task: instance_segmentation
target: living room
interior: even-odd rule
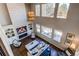
[[[79,42],[78,44],[79,40],[79,28],[78,26],[79,22],[78,18],[79,20],[78,14],[79,16],[79,4],[77,3],[37,3],[39,4],[31,3],[0,3],[0,19],[1,17],[0,24],[0,36],[3,44],[5,48],[2,47],[3,50],[5,55],[24,56],[75,56],[79,55]],[[7,53],[5,51],[6,49]]]

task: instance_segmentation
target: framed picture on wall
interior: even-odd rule
[[[71,33],[67,33],[66,38],[65,44],[70,45],[71,45],[73,40],[74,40],[75,34]]]
[[[67,33],[66,39],[67,38],[69,40],[73,40],[75,36],[75,34],[71,33]]]

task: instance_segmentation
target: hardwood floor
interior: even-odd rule
[[[25,45],[32,41],[33,40],[29,37],[26,38],[20,41],[22,42],[21,46],[17,48],[12,45],[11,46],[13,52],[15,56],[27,56],[27,48],[26,50]]]
[[[27,48],[26,50],[25,45],[32,41],[33,41],[30,37],[30,36],[20,41],[22,42],[22,43],[20,47],[16,48],[12,45],[11,46],[13,52],[15,56],[27,56]],[[36,40],[42,40],[47,43],[53,48],[57,51],[62,51],[56,47],[55,46],[50,44],[42,39],[38,37],[36,37]]]

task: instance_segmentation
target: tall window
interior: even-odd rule
[[[40,16],[40,4],[36,4],[35,7],[35,12],[36,16]]]
[[[53,39],[58,42],[61,42],[62,32],[58,30],[54,30],[54,35]]]
[[[58,7],[57,16],[57,18],[67,18],[67,15],[69,7],[69,3],[65,4],[67,3],[60,3]]]
[[[42,26],[42,31],[41,29],[42,32],[41,33],[46,36],[50,38],[52,37],[52,28],[47,28],[49,27]]]
[[[36,31],[40,33],[40,25],[38,24],[36,24]]]
[[[42,16],[47,17],[54,17],[54,14],[55,4],[50,4],[52,3],[48,4],[42,4]]]

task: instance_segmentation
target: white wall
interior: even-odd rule
[[[25,6],[23,3],[16,3],[18,4],[14,3],[8,3],[7,6],[11,19],[12,23],[15,27],[15,28],[20,27],[22,26],[27,25],[27,19]]]
[[[11,22],[7,9],[5,4],[4,3],[0,3],[0,24],[3,25],[7,25],[11,24]]]

